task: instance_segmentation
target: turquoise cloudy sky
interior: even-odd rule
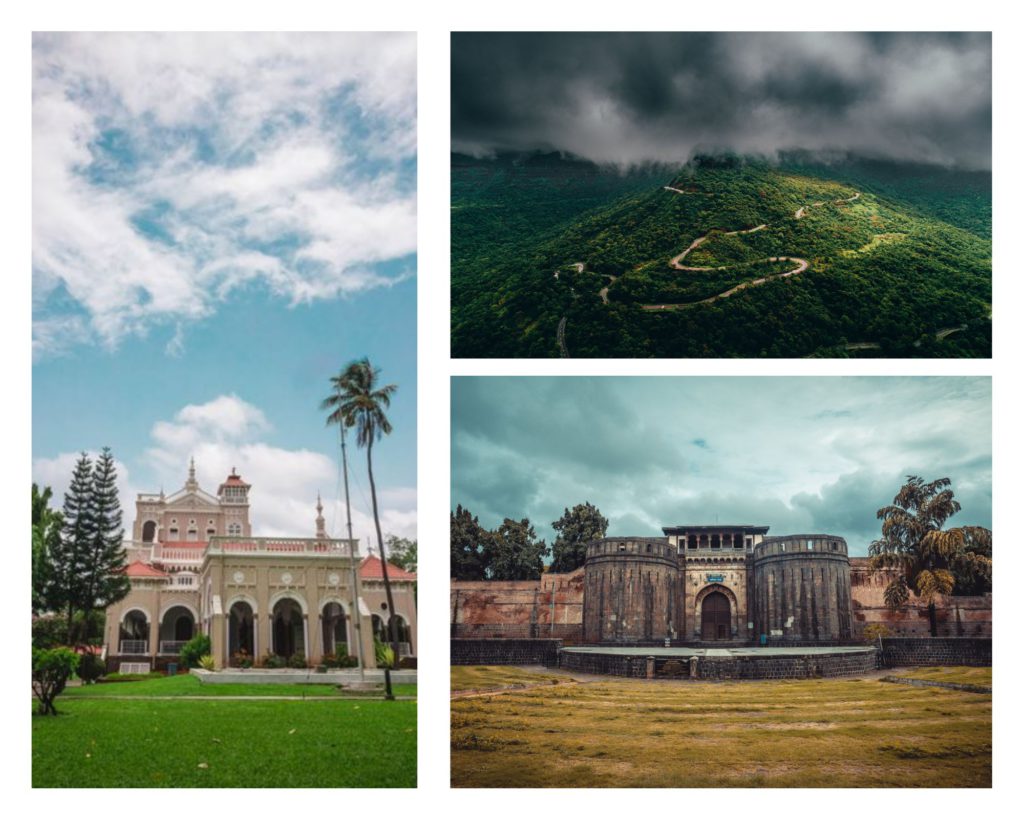
[[[769,524],[772,534],[827,533],[845,536],[853,554],[863,555],[879,531],[875,511],[892,500],[906,476],[949,477],[964,509],[950,523],[991,526],[991,386],[988,378],[779,378],[504,377],[452,379],[452,506],[465,505],[489,528],[507,517],[528,517],[550,544],[554,537],[550,525],[566,507],[590,500],[609,518],[611,535],[661,535],[661,525],[719,523]]]
[[[33,477],[62,493],[76,452],[111,445],[119,462],[125,501],[137,491],[176,490],[184,480],[189,455],[195,455],[201,484],[213,490],[233,465],[253,484],[253,517],[260,534],[307,534],[318,489],[328,498],[327,522],[340,532],[344,519],[329,499],[337,497],[337,433],[325,429],[317,404],[329,388],[328,377],[353,358],[368,355],[399,388],[390,414],[396,430],[377,452],[386,532],[415,536],[416,45],[414,35],[330,34],[302,35],[77,34],[35,36],[33,48]],[[365,472],[359,469],[354,494],[356,536],[370,533]]]

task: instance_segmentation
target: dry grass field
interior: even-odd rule
[[[580,680],[545,672],[535,675],[540,686],[453,698],[451,705],[452,786],[459,787],[987,787],[991,785],[991,695],[896,684],[870,679],[704,683],[680,681],[634,681],[606,678]],[[534,675],[529,669],[453,667],[453,692],[529,684]],[[953,682],[991,683],[991,669],[914,669],[892,673]]]

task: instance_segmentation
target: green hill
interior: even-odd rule
[[[800,357],[811,356],[986,357],[990,355],[991,245],[990,176],[852,159],[823,166],[794,154],[778,165],[731,156],[697,157],[680,171],[654,167],[622,173],[571,158],[540,156],[483,160],[455,157],[452,169],[452,354],[457,357],[551,357],[561,355],[558,326],[564,321],[565,352],[574,357]]]

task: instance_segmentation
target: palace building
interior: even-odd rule
[[[249,516],[251,486],[232,470],[212,496],[199,486],[192,461],[184,487],[174,494],[138,494],[130,541],[126,542],[126,572],[132,584],[129,595],[106,610],[105,650],[108,670],[137,672],[163,668],[177,661],[182,645],[198,633],[209,635],[216,668],[237,664],[244,656],[260,659],[272,654],[289,660],[299,654],[312,667],[325,655],[347,654],[358,657],[366,668],[375,667],[374,640],[390,642],[387,630],[392,616],[396,618],[402,656],[416,656],[415,575],[388,563],[395,612],[388,611],[379,557],[360,555],[358,541],[329,537],[318,497],[313,537],[253,537]]]

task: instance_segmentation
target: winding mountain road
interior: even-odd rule
[[[710,303],[727,298],[745,289],[763,284],[774,279],[785,278],[802,273],[808,268],[809,263],[806,259],[782,256],[783,257],[771,257],[762,261],[775,262],[787,261],[796,263],[797,267],[792,270],[777,274],[769,275],[741,283],[721,293],[698,301],[672,304],[641,305],[642,309],[648,311],[665,311],[683,309],[702,304]],[[701,268],[707,270],[711,268]]]
[[[789,261],[797,265],[794,269],[781,273],[762,277],[742,283],[714,296],[691,302],[668,304],[655,304],[641,305],[642,309],[648,311],[665,311],[681,309],[714,302],[731,296],[745,289],[763,284],[772,280],[791,277],[807,270],[809,266],[808,260],[799,257],[779,256],[760,260],[770,262]],[[694,240],[684,251],[670,260],[670,266],[674,269],[695,272],[719,271],[726,270],[736,265],[727,265],[715,267],[703,267],[685,266],[681,264],[682,259],[718,231],[712,231],[707,234]],[[756,232],[768,228],[768,224],[762,224],[752,228],[721,232],[720,235],[735,235]],[[837,204],[851,202],[860,197],[860,192],[855,192],[850,198],[833,200]],[[794,213],[794,218],[799,219],[806,215],[807,207],[803,206]],[[812,207],[821,207],[825,202],[813,202]],[[604,288],[603,300],[607,303],[607,288]]]
[[[796,265],[793,269],[780,273],[760,277],[737,285],[721,293],[692,302],[665,304],[650,304],[640,305],[641,309],[653,312],[672,311],[710,303],[727,298],[743,290],[761,285],[770,281],[798,275],[809,269],[809,261],[800,257],[777,256],[759,260],[763,262],[791,262]],[[681,263],[692,252],[713,235],[727,236],[754,233],[765,229],[769,226],[765,223],[750,228],[727,231],[713,230],[703,236],[694,239],[688,247],[669,261],[670,267],[676,270],[691,272],[723,271],[737,265],[726,265],[715,267],[686,266]],[[565,339],[567,316],[562,316],[558,324],[557,337],[561,357],[568,358],[569,354]],[[598,292],[604,305],[609,305],[608,290],[620,277],[609,274],[603,274],[610,282]],[[696,195],[702,192],[684,190],[667,185],[662,188],[678,195]],[[832,200],[837,204],[852,202],[860,197],[860,191],[847,198]],[[807,215],[807,206],[802,206],[793,215],[798,220]],[[572,264],[580,274],[585,270],[585,262],[576,262]],[[814,202],[811,207],[822,207],[826,202]],[[870,349],[870,347],[851,347],[847,349]],[[951,328],[946,334],[956,332],[959,328]],[[558,271],[553,275],[558,279]]]

